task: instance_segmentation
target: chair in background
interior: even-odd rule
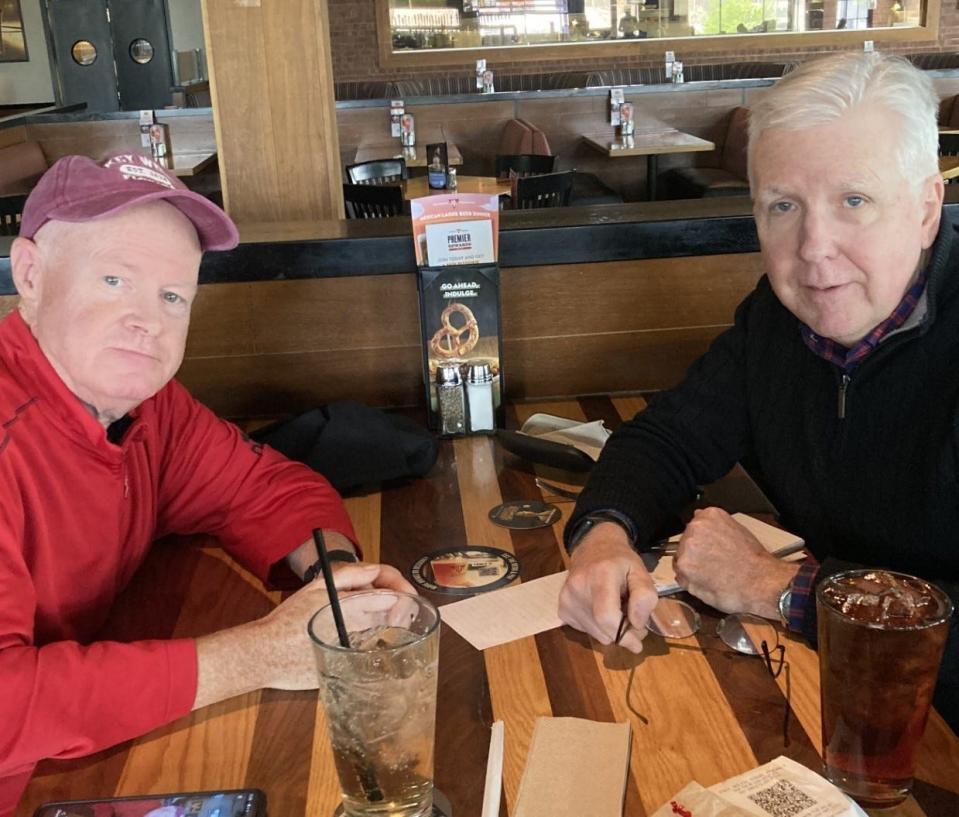
[[[507,178],[511,170],[520,176],[525,176],[549,173],[554,172],[555,156],[549,155],[523,154],[512,154],[508,155],[496,155],[496,177],[501,178]]]
[[[741,106],[733,109],[729,117],[717,167],[681,167],[671,169],[661,174],[657,182],[660,192],[659,199],[685,199],[749,194],[747,163],[748,124],[749,109]]]
[[[347,166],[346,171],[349,182],[353,184],[366,185],[380,185],[398,182],[409,177],[405,161],[402,157],[395,159],[375,160]]]
[[[404,214],[404,202],[402,188],[396,185],[352,184],[344,184],[343,188],[347,219],[358,219],[385,218]]]
[[[568,206],[570,202],[573,186],[574,173],[570,171],[540,175],[521,177],[516,180],[516,193],[513,203],[513,209],[527,209]]]
[[[940,169],[946,184],[959,184],[959,177],[956,167],[959,162],[959,133],[939,133]]]
[[[7,236],[16,236],[19,232],[20,219],[27,196],[23,195],[16,195],[14,196],[0,196],[0,235]]]

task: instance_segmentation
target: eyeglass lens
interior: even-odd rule
[[[734,613],[724,617],[717,623],[716,634],[730,649],[743,654],[756,656],[763,655],[761,644],[765,642],[769,650],[775,649],[779,642],[778,632],[775,626],[765,619],[750,614]],[[683,638],[693,635],[701,629],[701,618],[699,613],[686,602],[664,596],[658,602],[651,615],[647,626],[649,631],[666,638]]]
[[[769,650],[775,649],[779,641],[777,628],[768,621],[752,614],[729,614],[719,621],[716,629],[716,633],[724,644],[739,653],[758,656],[763,654],[761,643],[765,642]]]
[[[690,636],[698,632],[701,626],[700,614],[685,602],[663,596],[658,602],[651,615],[647,625],[648,630],[665,638],[682,638]]]

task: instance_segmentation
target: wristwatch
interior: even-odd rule
[[[635,546],[635,537],[630,520],[624,515],[612,510],[603,510],[589,513],[578,522],[568,537],[566,546],[568,554],[572,554],[573,550],[596,525],[607,522],[611,522],[620,526],[626,533],[631,546]]]
[[[792,595],[792,581],[780,592],[778,603],[778,610],[781,621],[785,629],[789,631],[789,617]]]
[[[343,549],[334,549],[327,552],[328,561],[331,563],[335,561],[354,563],[360,561],[354,552]],[[318,559],[305,570],[303,577],[304,584],[308,584],[323,573],[322,560]]]

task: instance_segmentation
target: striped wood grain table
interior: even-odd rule
[[[760,660],[729,655],[711,634],[717,615],[704,608],[704,625],[699,635],[667,644],[651,635],[640,659],[617,648],[600,648],[584,635],[565,627],[479,653],[446,626],[442,630],[435,780],[452,802],[456,817],[479,817],[490,725],[495,718],[506,722],[503,815],[513,808],[535,719],[542,714],[631,722],[633,734],[625,807],[627,817],[647,816],[693,778],[707,786],[784,754],[819,770],[818,659],[798,639],[786,639],[789,671],[773,681]],[[16,814],[29,817],[38,804],[55,799],[257,786],[267,791],[271,817],[327,817],[337,804],[338,790],[322,712],[315,693],[264,690],[218,704],[133,741],[78,761],[42,762]],[[439,460],[429,477],[347,502],[368,556],[407,569],[421,553],[443,546],[490,545],[516,552],[523,582],[564,569],[561,532],[572,505],[562,502],[563,519],[550,528],[513,532],[488,522],[487,511],[504,499],[541,497],[532,472],[486,437],[443,442]],[[206,540],[159,543],[118,604],[106,636],[119,639],[195,636],[261,616],[280,600]],[[887,815],[907,817],[955,817],[959,812],[959,741],[935,714],[925,736],[915,796]],[[643,406],[641,398],[621,397],[518,405],[508,412],[513,428],[536,410],[604,422],[611,428]],[[788,746],[784,747],[782,723],[787,682],[792,706]],[[630,705],[649,722],[636,718],[626,700],[628,672],[636,665]]]

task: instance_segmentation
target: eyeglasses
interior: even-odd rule
[[[778,628],[767,620],[747,613],[732,613],[717,621],[715,636],[730,650],[715,649],[705,646],[670,645],[676,648],[691,648],[706,652],[717,652],[732,658],[737,656],[762,658],[765,667],[772,679],[784,678],[783,745],[789,746],[789,725],[791,714],[791,680],[788,663],[785,659],[785,645],[779,642]],[[647,624],[649,631],[665,639],[689,637],[699,632],[702,625],[700,613],[687,603],[676,599],[665,597],[660,599]],[[627,708],[645,724],[649,722],[647,717],[633,707],[631,696],[636,667],[634,663],[629,675],[626,692]],[[615,643],[619,643],[630,627],[628,619],[624,612],[617,633]]]

